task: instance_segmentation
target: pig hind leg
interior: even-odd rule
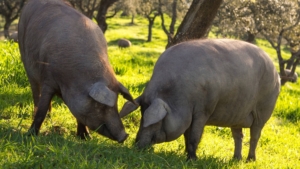
[[[256,151],[255,153],[257,145],[257,144],[261,134],[262,127],[252,126],[251,125],[250,132],[250,144],[249,153],[247,159],[247,161],[255,161],[256,159]]]
[[[34,105],[34,110],[32,116],[33,120],[38,110],[38,106],[40,98],[41,90],[40,85],[38,83],[31,80],[30,83],[32,93],[33,97]],[[50,101],[49,106],[49,112],[51,112],[52,106]]]
[[[37,135],[39,132],[41,125],[45,118],[50,106],[51,100],[55,93],[53,89],[45,85],[42,89],[41,95],[39,98],[38,105],[37,109],[36,114],[34,117],[33,123],[32,124],[28,132],[31,136],[33,134]]]
[[[261,135],[261,132],[265,124],[269,119],[274,109],[277,98],[278,95],[275,93],[271,93],[271,95],[266,95],[266,97],[261,99],[261,101],[259,101],[256,107],[256,111],[252,113],[254,113],[254,117],[256,117],[253,122],[252,126],[250,128],[250,144],[249,153],[247,159],[247,161],[255,161],[256,159],[256,149],[258,141]]]
[[[241,160],[242,159],[242,155],[241,153],[242,149],[242,145],[243,135],[242,128],[231,128],[232,135],[234,140],[235,147],[234,152],[234,158],[238,160]]]

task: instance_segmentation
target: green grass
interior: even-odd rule
[[[60,99],[55,98],[53,102],[53,109],[50,117],[46,118],[41,129],[41,134],[37,137],[27,137],[25,134],[32,122],[31,116],[33,110],[33,106],[29,84],[21,62],[17,44],[3,41],[0,44],[0,164],[0,168],[119,168],[235,168],[240,169],[249,168],[266,169],[283,168],[300,168],[300,123],[300,83],[293,84],[287,83],[282,89],[273,115],[264,128],[257,149],[257,161],[248,163],[245,162],[249,146],[249,129],[244,129],[245,136],[243,144],[243,161],[239,162],[232,159],[234,146],[231,136],[230,129],[217,127],[206,127],[203,137],[197,152],[199,159],[195,161],[186,161],[186,155],[184,151],[184,140],[182,136],[174,141],[155,145],[150,150],[139,151],[133,146],[135,137],[139,126],[140,112],[136,111],[123,119],[126,130],[130,135],[124,144],[119,144],[92,132],[92,140],[83,141],[75,137],[76,127],[75,119]],[[109,28],[105,35],[109,46],[108,50],[111,64],[115,70],[118,80],[128,88],[134,97],[140,96],[152,73],[153,66],[160,54],[164,51],[166,43],[166,36],[160,28],[159,22],[155,23],[153,31],[154,35],[152,42],[146,42],[147,36],[147,23],[143,18],[138,18],[135,25],[129,25],[131,18],[116,18],[108,20]],[[257,44],[270,54],[276,65],[278,65],[274,51],[266,41],[258,40]],[[116,42],[120,38],[126,38],[131,40],[133,45],[128,49],[119,49]],[[119,102],[119,110],[126,100],[120,97]]]

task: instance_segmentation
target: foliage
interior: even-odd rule
[[[83,141],[75,137],[76,127],[75,119],[60,99],[54,99],[52,112],[42,125],[41,134],[36,137],[27,137],[26,133],[32,121],[31,114],[33,107],[30,88],[22,65],[19,59],[18,46],[10,42],[0,42],[0,68],[0,168],[137,168],[231,168],[242,169],[263,168],[267,169],[286,168],[300,168],[299,157],[300,144],[299,140],[300,132],[299,113],[300,83],[293,84],[289,83],[283,87],[273,115],[264,128],[257,149],[257,162],[246,163],[244,157],[242,162],[232,160],[234,144],[231,136],[230,129],[226,128],[207,126],[197,152],[199,159],[195,161],[186,161],[186,156],[184,152],[184,138],[181,137],[174,141],[155,145],[153,148],[141,151],[137,150],[134,146],[134,140],[138,129],[140,117],[139,110],[131,114],[123,120],[126,130],[130,135],[124,144],[119,144],[92,132],[92,140]],[[135,25],[128,25],[130,18],[115,18],[108,21],[111,28],[105,34],[108,44],[110,62],[117,74],[118,80],[124,84],[135,97],[140,95],[151,75],[153,67],[158,57],[163,51],[167,40],[158,21],[154,23],[153,42],[148,42],[144,40],[147,33],[146,20],[139,16]],[[268,52],[274,61],[277,59],[269,43],[263,40],[258,40],[258,45]],[[120,38],[126,38],[132,41],[132,47],[125,49],[119,49],[116,42]],[[249,145],[249,129],[244,129],[245,136],[243,144],[243,156],[247,156]],[[120,97],[118,102],[119,110],[126,100]]]
[[[4,34],[7,39],[9,36],[9,32],[8,30],[11,24],[14,20],[18,19],[20,12],[23,6],[26,1],[27,0],[0,0],[0,16],[4,18],[5,19],[4,30]]]
[[[218,35],[229,37],[234,37],[243,39],[249,42],[253,42],[256,36],[262,36],[268,41],[275,50],[277,54],[280,71],[281,83],[283,85],[288,81],[294,81],[293,76],[297,66],[300,62],[300,38],[299,25],[300,17],[299,13],[300,9],[300,0],[286,0],[282,1],[272,0],[258,0],[254,1],[248,0],[228,1],[226,0],[222,5],[214,22]],[[291,54],[288,59],[284,59],[281,54],[282,52],[281,48],[283,43],[290,49]],[[285,69],[290,69],[292,73],[286,74]]]

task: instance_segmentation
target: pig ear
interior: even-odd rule
[[[164,118],[166,116],[169,109],[169,106],[162,100],[158,98],[157,97],[145,111],[143,115],[143,127],[148,127],[148,126],[158,122]]]
[[[108,106],[113,107],[115,104],[117,99],[117,95],[104,84],[100,82],[96,82],[92,87],[89,93],[90,96],[95,100],[99,102]]]
[[[129,102],[129,101],[124,104],[120,112],[120,117],[122,118],[129,114],[135,110],[141,105],[139,105],[140,103],[140,97],[138,97],[138,98],[134,100],[135,104],[131,102]]]
[[[130,101],[135,104],[138,105],[133,98],[127,89],[128,88],[125,88],[119,81],[119,89],[122,96],[129,101]]]

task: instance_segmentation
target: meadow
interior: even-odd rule
[[[6,41],[0,41],[0,168],[98,168],[110,168],[114,169],[125,168],[206,168],[265,169],[300,168],[300,81],[294,84],[288,83],[282,87],[273,115],[264,128],[257,149],[257,161],[245,163],[249,147],[249,129],[243,129],[244,134],[243,149],[243,161],[232,160],[234,146],[229,127],[225,128],[210,126],[206,127],[197,152],[198,160],[192,161],[186,161],[185,149],[183,136],[174,141],[155,145],[151,149],[140,151],[134,147],[135,136],[138,130],[140,118],[140,111],[138,110],[122,119],[129,137],[123,144],[119,144],[91,131],[92,139],[85,141],[79,139],[75,136],[76,130],[76,121],[64,103],[58,98],[54,98],[52,111],[43,123],[39,137],[27,137],[26,133],[32,122],[33,103],[29,84],[19,55],[18,44]],[[141,94],[152,73],[153,67],[160,54],[165,50],[166,36],[161,29],[159,21],[155,22],[152,42],[146,42],[147,34],[147,20],[138,17],[134,25],[130,25],[130,18],[114,18],[108,20],[109,28],[105,34],[108,44],[108,51],[110,62],[116,74],[118,80],[126,86],[135,98]],[[278,67],[275,52],[265,40],[257,40],[257,45],[264,49],[274,61],[274,64]],[[116,42],[120,38],[127,38],[133,43],[129,49],[119,49]],[[118,103],[120,110],[125,101],[120,95]],[[284,51],[284,55],[289,56],[288,52]]]

